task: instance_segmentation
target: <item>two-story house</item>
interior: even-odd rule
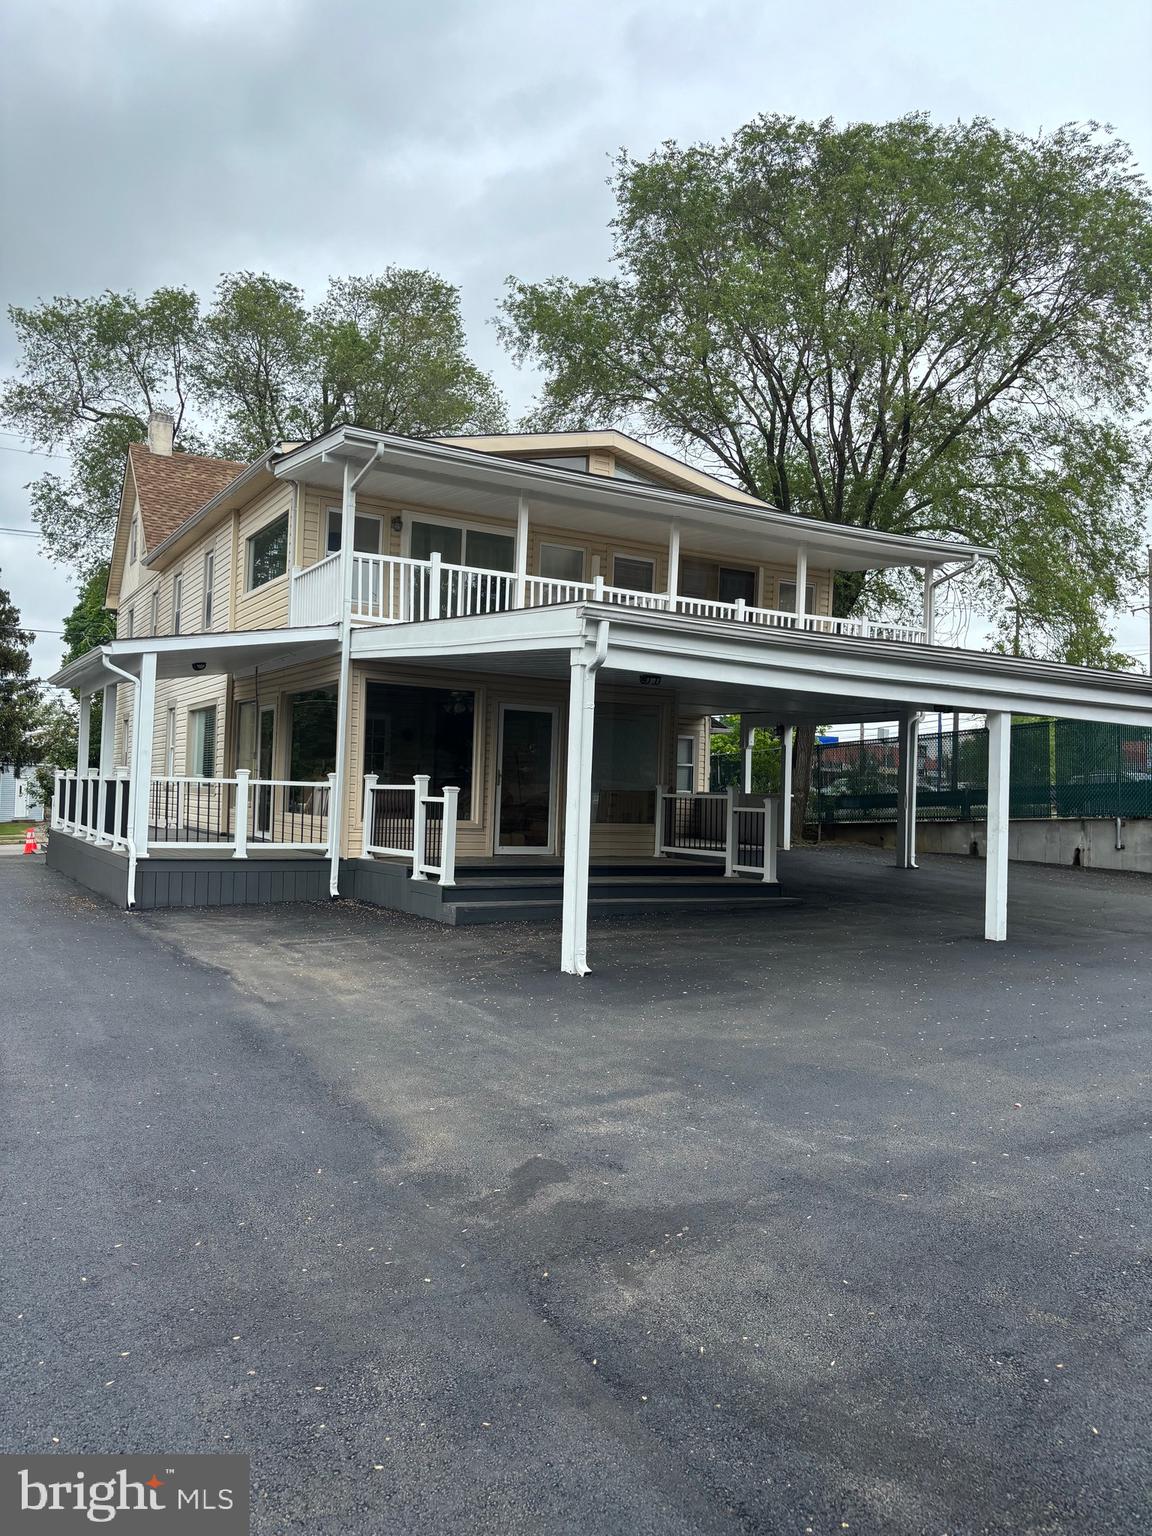
[[[309,444],[279,444],[251,465],[173,452],[171,420],[159,412],[128,459],[107,597],[117,614],[117,638],[67,666],[52,680],[79,693],[83,713],[77,770],[58,781],[49,861],[127,906],[198,905],[346,895],[454,922],[559,914],[564,970],[585,972],[588,912],[677,911],[779,900],[775,848],[789,836],[777,802],[708,793],[707,720],[716,712],[740,714],[746,731],[810,729],[827,720],[901,720],[903,748],[898,863],[915,865],[915,736],[921,710],[980,711],[991,720],[986,935],[1004,937],[1009,723],[1013,711],[1152,725],[1152,692],[1146,679],[940,647],[933,642],[933,599],[940,582],[986,552],[960,543],[891,536],[789,516],[705,473],[614,431],[422,441],[344,426]],[[834,573],[900,567],[923,574],[923,616],[910,626],[832,616]],[[102,693],[101,762],[89,766],[87,706]]]

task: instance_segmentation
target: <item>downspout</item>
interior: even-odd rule
[[[348,694],[350,679],[350,649],[352,626],[353,570],[356,492],[360,483],[383,455],[383,444],[378,444],[372,458],[354,475],[352,461],[345,459],[343,465],[341,544],[341,645],[338,681],[338,722],[333,803],[329,807],[330,899],[339,897],[339,870],[344,829],[350,712]]]
[[[609,620],[602,619],[597,622],[596,639],[596,646],[593,656],[588,664],[588,675],[595,675],[603,666],[607,656],[609,632]]]
[[[129,909],[135,907],[136,891],[137,851],[132,833],[133,817],[129,813],[128,824],[127,845],[129,864],[127,891],[127,905]],[[118,667],[104,653],[103,664],[106,669],[129,682],[133,685],[134,698],[133,711],[134,726],[138,730],[140,715],[140,679]]]

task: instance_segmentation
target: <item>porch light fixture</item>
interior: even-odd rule
[[[659,686],[662,682],[662,675],[656,674],[640,674],[639,679],[640,684],[646,686]]]
[[[390,526],[393,533],[398,534],[403,531],[403,520],[401,516],[396,515],[392,517]]]
[[[191,669],[195,672],[201,672],[205,670],[206,666],[206,662],[202,660],[191,663]]]

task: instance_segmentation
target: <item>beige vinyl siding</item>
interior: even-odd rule
[[[259,497],[239,515],[237,529],[237,544],[235,566],[231,573],[234,609],[233,627],[238,630],[285,627],[289,621],[289,587],[292,565],[291,486],[277,486]],[[289,552],[287,573],[251,591],[247,591],[248,539],[257,531],[285,514],[289,514]]]

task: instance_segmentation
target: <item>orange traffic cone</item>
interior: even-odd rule
[[[34,828],[29,827],[26,832],[23,852],[25,855],[38,853],[38,847]]]

